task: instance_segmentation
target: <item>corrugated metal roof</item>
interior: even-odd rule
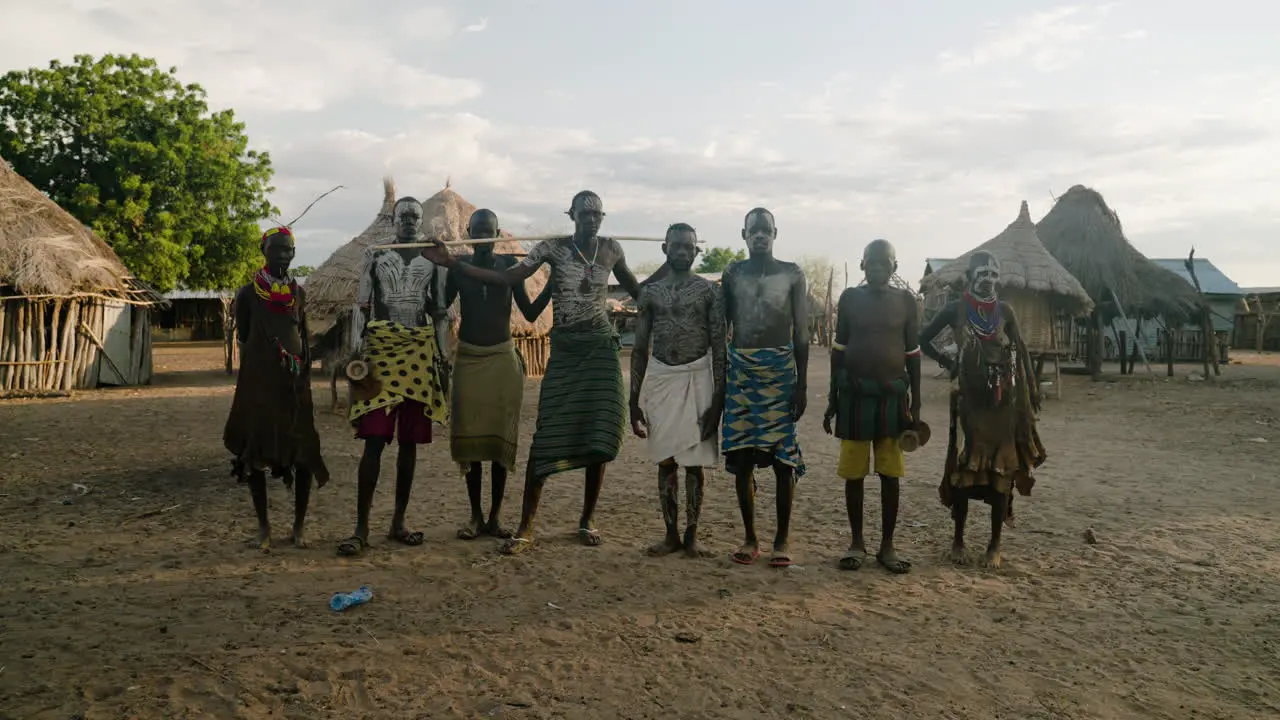
[[[1272,287],[1254,287],[1242,288],[1243,293],[1249,296],[1259,295],[1280,294],[1280,286],[1276,286]]]
[[[1245,293],[1240,287],[1205,258],[1195,258],[1195,271],[1203,292],[1208,295],[1220,295],[1241,296]],[[1185,266],[1185,259],[1179,258],[1156,258],[1151,261],[1173,272],[1191,283],[1192,279]]]
[[[937,271],[954,261],[951,259],[929,258],[926,261],[926,265],[925,274],[927,275]]]

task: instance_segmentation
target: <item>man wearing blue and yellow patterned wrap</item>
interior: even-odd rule
[[[797,264],[776,260],[771,252],[777,232],[771,211],[757,207],[746,215],[742,236],[750,252],[748,259],[731,264],[722,275],[726,319],[733,337],[727,352],[727,373],[722,445],[726,470],[733,474],[744,525],[744,544],[731,556],[734,563],[753,564],[761,554],[754,526],[755,468],[773,467],[777,482],[777,526],[769,565],[783,568],[793,563],[788,548],[789,524],[795,481],[806,472],[796,435],[796,423],[806,410],[806,380],[809,349],[806,282]]]
[[[368,376],[360,382],[358,395],[351,405],[348,418],[365,445],[358,472],[357,521],[355,534],[338,545],[339,555],[360,555],[368,544],[369,513],[380,472],[382,452],[394,440],[398,440],[395,507],[388,539],[413,547],[423,543],[423,533],[406,528],[405,517],[415,472],[417,446],[432,442],[432,423],[448,423],[448,370],[438,332],[446,316],[437,291],[437,267],[416,250],[393,248],[369,252],[361,273],[355,317],[361,323],[368,318],[361,341],[361,355],[368,367]],[[424,208],[415,198],[399,198],[393,208],[397,245],[419,241]]]

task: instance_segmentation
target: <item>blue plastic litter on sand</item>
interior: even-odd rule
[[[354,606],[364,604],[370,601],[373,596],[373,592],[371,588],[367,586],[362,586],[354,592],[346,593],[339,592],[333,595],[329,603],[331,610],[340,612]]]

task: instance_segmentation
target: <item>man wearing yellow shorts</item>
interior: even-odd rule
[[[902,432],[915,428],[915,419],[920,418],[920,362],[918,309],[910,292],[890,286],[889,281],[897,267],[894,249],[886,240],[875,240],[865,248],[862,265],[866,280],[863,285],[845,290],[838,303],[836,335],[831,354],[831,381],[828,406],[824,418],[824,430],[842,440],[837,473],[845,480],[846,503],[852,534],[851,546],[838,563],[842,569],[858,570],[867,559],[863,528],[864,480],[873,470],[881,478],[883,539],[875,559],[886,570],[898,574],[908,573],[912,563],[897,556],[893,541],[899,506],[900,480],[905,474],[904,454],[899,442]]]

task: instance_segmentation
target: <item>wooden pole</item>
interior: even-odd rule
[[[1118,353],[1120,372],[1122,376],[1127,374],[1127,358],[1128,352],[1127,335],[1127,331],[1119,330],[1117,334]]]
[[[1166,361],[1167,365],[1167,377],[1174,377],[1174,345],[1175,343],[1172,330],[1165,328],[1162,332],[1164,333]]]
[[[78,325],[81,301],[73,300],[68,303],[67,316],[64,321],[65,350],[63,354],[64,364],[62,370],[62,379],[60,385],[61,389],[70,391],[74,386],[74,372],[75,360],[78,348],[78,334],[75,330]]]
[[[8,361],[11,348],[11,343],[8,328],[8,315],[6,311],[8,304],[3,298],[0,298],[0,361]],[[7,367],[0,367],[0,390],[4,389],[8,378],[9,370]]]
[[[550,240],[562,240],[571,238],[571,235],[558,234],[534,236],[452,240],[442,242],[446,247],[463,246],[470,246],[503,242],[538,242]],[[415,242],[411,243],[400,243],[382,244],[369,246],[368,250],[401,249],[421,249],[433,247],[437,244],[433,242]],[[660,243],[665,242],[665,238],[644,237],[636,236],[599,236],[601,240],[610,239],[621,242],[637,242]],[[700,240],[698,244],[704,244]]]
[[[1128,325],[1128,321],[1126,317],[1119,301],[1113,290],[1109,289],[1112,299],[1122,320]],[[1137,349],[1148,371],[1151,375],[1155,374],[1147,357],[1144,351],[1139,344]]]
[[[832,322],[832,306],[831,308],[833,294],[834,268],[831,268],[829,272],[829,279],[823,319],[825,347],[832,347],[834,332],[831,326]]]
[[[1200,315],[1200,325],[1204,341],[1203,355],[1204,373],[1206,381],[1212,381],[1220,372],[1217,357],[1216,337],[1213,331],[1210,307],[1199,282],[1194,263],[1195,251],[1194,246],[1189,253],[1188,259],[1184,261],[1184,265],[1201,300]],[[1212,373],[1209,371],[1212,364]]]

